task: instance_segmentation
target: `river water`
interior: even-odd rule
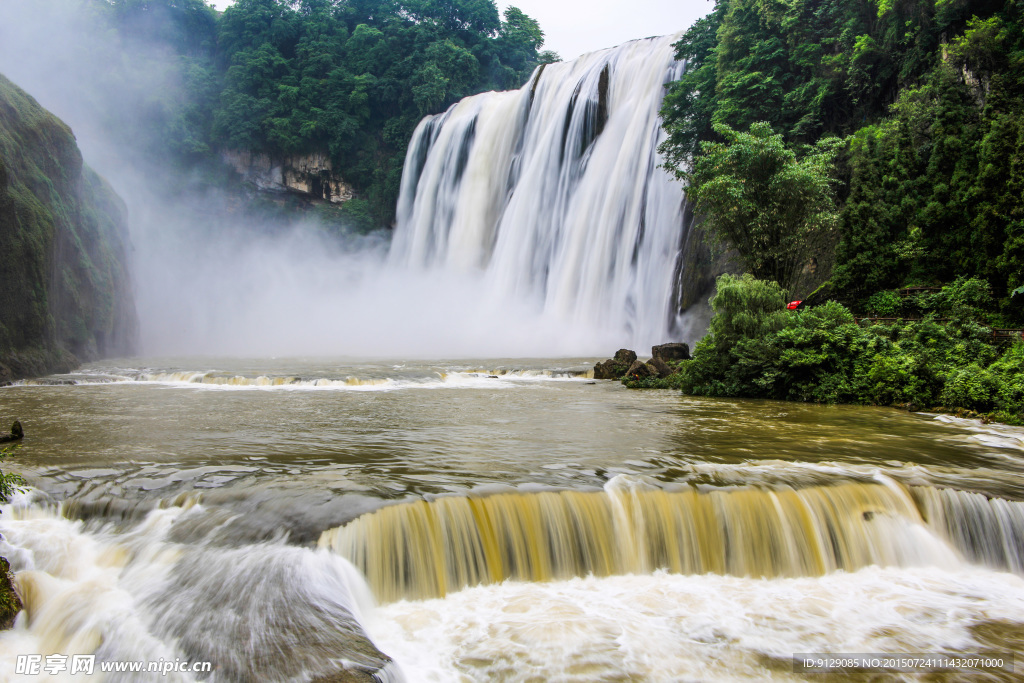
[[[353,680],[462,681],[870,680],[793,672],[794,653],[992,652],[1024,654],[1024,502],[1024,430],[888,409],[691,398],[667,391],[634,391],[588,376],[595,359],[404,360],[153,358],[98,362],[66,375],[0,388],[0,419],[21,419],[28,437],[4,469],[23,473],[32,488],[2,508],[0,554],[9,557],[27,607],[15,629],[0,635],[0,680],[84,680],[66,672],[27,678],[15,675],[17,654],[96,654],[98,661],[209,660],[215,681],[309,680],[347,670]],[[108,674],[107,680],[194,680],[190,674]],[[1021,680],[1007,670],[969,675],[970,680]]]

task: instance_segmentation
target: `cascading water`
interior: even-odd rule
[[[689,398],[666,392],[629,392],[616,383],[587,380],[584,361],[402,363],[189,359],[184,363],[153,360],[138,367],[95,363],[75,374],[0,389],[4,410],[20,415],[29,433],[22,449],[2,467],[19,466],[37,489],[0,508],[0,555],[9,559],[25,608],[12,630],[0,632],[0,680],[98,680],[114,664],[205,664],[210,672],[174,671],[165,680],[212,683],[379,681],[679,680],[762,681],[792,671],[793,652],[993,652],[1020,657],[1024,593],[1024,431],[880,409]],[[98,676],[18,676],[19,657],[93,654]],[[111,683],[151,679],[123,672],[102,678]],[[989,680],[1019,680],[1000,667]]]
[[[658,114],[667,83],[680,77],[684,64],[675,61],[672,45],[677,35],[630,42],[616,48],[588,54],[573,61],[542,66],[520,91],[482,94],[462,100],[442,114],[424,119],[414,133],[405,164],[390,261],[402,267],[459,271],[482,270],[490,301],[529,300],[550,319],[593,328],[596,323],[639,348],[680,336],[680,320],[673,304],[673,275],[684,235],[684,198],[679,184],[661,167],[657,149],[663,135]]]
[[[737,488],[702,491],[689,487],[674,491],[640,485],[630,478],[616,477],[603,492],[568,491],[469,497],[447,497],[387,507],[323,534],[319,542],[346,557],[363,572],[379,600],[439,598],[469,586],[513,580],[546,581],[591,575],[640,574],[661,570],[684,574],[714,573],[763,578],[815,576],[839,570],[854,571],[867,566],[950,566],[962,562],[959,555],[1021,574],[1024,557],[1024,504],[967,493],[924,487],[909,489],[893,482],[770,490]],[[921,498],[925,522],[914,496]]]

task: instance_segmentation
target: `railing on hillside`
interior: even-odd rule
[[[1024,329],[1004,328],[993,328],[992,333],[994,338],[1001,341],[1011,341],[1020,339],[1024,339]]]
[[[901,322],[920,322],[925,318],[919,317],[887,317],[865,316],[854,316],[858,324],[878,324],[891,325]],[[1024,339],[1024,329],[1020,328],[992,328],[992,336],[995,341],[1012,341]],[[932,318],[933,321],[942,324],[950,322],[951,318]]]
[[[941,291],[942,287],[924,286],[916,286],[914,287],[909,287],[898,290],[897,291],[898,296],[905,298],[915,294],[936,292]]]
[[[875,324],[894,324],[898,322],[920,322],[925,319],[919,316],[915,317],[909,316],[887,317],[865,316],[855,316],[858,324],[868,322]],[[951,318],[932,318],[933,321],[944,324],[949,322]]]

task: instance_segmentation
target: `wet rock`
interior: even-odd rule
[[[594,368],[594,379],[618,379],[622,377],[628,369],[629,366],[617,362],[610,359],[600,363],[596,364]]]
[[[594,379],[619,379],[625,375],[631,366],[637,359],[636,353],[628,349],[620,349],[615,353],[614,358],[605,361],[594,366]]]
[[[660,358],[654,357],[646,364],[658,377],[663,379],[673,374],[673,369],[669,366]]]
[[[327,675],[315,678],[309,683],[373,683],[379,680],[372,674],[368,672],[356,669],[343,669]]]
[[[629,378],[639,379],[653,376],[655,373],[647,364],[642,362],[643,361],[635,360],[629,368],[626,374]]]
[[[12,627],[17,615],[23,607],[22,603],[15,590],[10,572],[10,566],[6,558],[0,558],[0,630],[5,630]]]
[[[637,360],[637,355],[634,351],[627,349],[620,349],[614,354],[613,360],[618,363],[624,364],[628,367]]]
[[[10,435],[6,435],[0,436],[0,443],[6,443],[20,440],[25,436],[20,421],[15,421],[12,426]]]
[[[668,344],[657,345],[652,347],[652,354],[653,358],[665,361],[677,361],[690,359],[689,345],[685,343],[666,343]]]

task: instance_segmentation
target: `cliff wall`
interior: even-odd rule
[[[70,369],[83,360],[132,353],[137,337],[137,322],[128,267],[129,242],[124,204],[104,180],[85,165],[71,129],[13,83],[0,74],[0,382]]]

